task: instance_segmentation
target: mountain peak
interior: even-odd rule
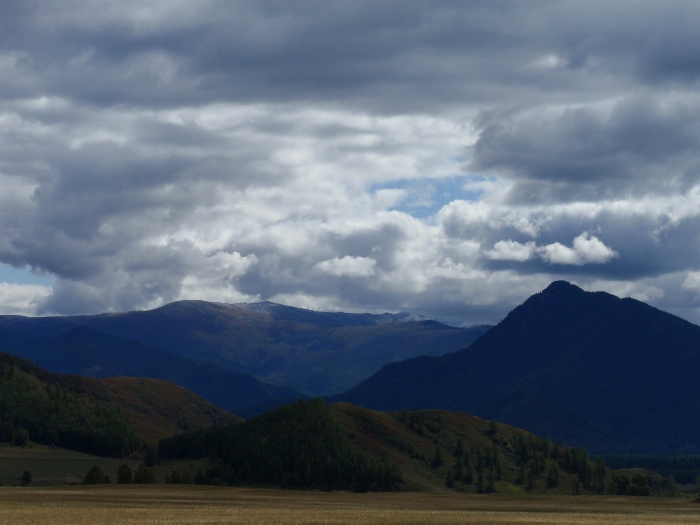
[[[583,289],[567,281],[561,280],[557,280],[559,281],[554,281],[545,289],[540,293],[545,294],[564,294],[581,293],[585,293]]]

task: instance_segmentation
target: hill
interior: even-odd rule
[[[274,406],[300,398],[302,394],[290,388],[278,387],[263,383],[249,374],[226,369],[207,361],[198,363],[149,346],[134,340],[125,340],[82,326],[78,326],[51,338],[14,332],[10,330],[0,329],[0,350],[37,362],[45,369],[54,373],[69,374],[100,378],[123,376],[144,377],[169,381],[195,393],[219,407],[235,413],[245,408],[268,402]]]
[[[600,453],[691,453],[700,451],[700,418],[700,327],[633,299],[620,299],[604,292],[590,293],[560,280],[533,296],[509,313],[505,319],[466,349],[441,357],[421,357],[387,365],[376,374],[344,394],[334,398],[381,410],[416,409],[428,407],[463,411],[504,422]]]
[[[578,493],[603,493],[613,477],[602,461],[591,462],[585,450],[565,447],[519,429],[463,414],[436,410],[412,412],[378,412],[340,402],[325,407],[319,399],[309,402],[299,401],[233,427],[221,427],[176,435],[159,441],[159,454],[166,459],[194,460],[210,456],[209,468],[197,475],[198,483],[223,482],[234,485],[262,485],[292,488],[370,490],[425,490],[441,492]],[[640,485],[649,485],[645,477]]]
[[[185,389],[164,381],[128,378],[96,379],[50,373],[31,363],[5,353],[0,353],[0,440],[29,441],[103,455],[122,455],[132,453],[145,441],[152,441],[183,430],[239,422],[240,418],[222,410]]]
[[[491,327],[457,328],[417,318],[408,314],[354,314],[313,311],[270,303],[226,304],[201,301],[178,301],[153,310],[91,316],[30,318],[19,316],[0,316],[0,327],[35,336],[54,338],[82,325],[124,339],[137,341],[199,363],[206,360],[228,369],[246,372],[268,383],[294,388],[310,395],[325,395],[344,391],[376,372],[385,364],[419,355],[441,355],[467,346]]]

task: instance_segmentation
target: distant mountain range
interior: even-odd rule
[[[199,385],[215,389],[219,379],[235,384],[245,381],[243,375],[226,376],[220,368],[247,373],[267,383],[297,390],[309,395],[326,395],[344,391],[370,376],[387,363],[421,355],[440,355],[466,347],[491,327],[456,328],[408,314],[358,314],[319,312],[271,303],[227,304],[198,301],[178,301],[153,310],[88,316],[30,318],[19,316],[0,316],[0,327],[43,339],[38,350],[25,350],[22,355],[35,359],[52,370],[102,377],[117,374],[157,377],[174,381],[229,409],[237,409],[239,401],[226,400],[224,394],[207,394]],[[261,397],[253,393],[269,387],[251,383],[249,378],[250,397],[255,403],[298,395],[289,390],[271,390]],[[0,336],[0,346],[11,352],[7,343],[18,336],[6,332]],[[157,349],[193,361],[197,366],[154,353]],[[123,341],[101,337],[97,332],[110,335]],[[79,348],[81,353],[70,359],[69,353]],[[80,327],[91,328],[91,332],[74,330]],[[147,350],[133,341],[152,347]],[[51,344],[57,345],[53,358]]]
[[[603,292],[591,293],[559,280],[518,306],[501,322],[465,349],[438,357],[424,356],[386,365],[377,373],[342,395],[331,398],[381,410],[436,408],[464,412],[504,422],[572,445],[583,446],[596,453],[700,453],[700,327],[633,299],[621,299]]]
[[[39,363],[41,367],[55,373],[101,378],[124,376],[142,377],[166,380],[188,389],[218,406],[235,413],[266,402],[272,406],[300,398],[302,394],[294,389],[269,385],[258,380],[249,374],[226,369],[207,361],[198,363],[149,346],[138,341],[121,339],[82,325],[53,337],[47,337],[25,334],[0,328],[0,350]]]

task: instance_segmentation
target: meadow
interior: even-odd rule
[[[328,493],[245,488],[157,485],[148,486],[113,485],[82,487],[0,487],[0,523],[16,525],[46,523],[59,525],[142,524],[294,524],[336,524],[340,525],[383,524],[573,524],[577,525],[598,524],[632,525],[671,524],[695,524],[700,522],[700,505],[687,498],[646,498],[591,496],[525,496],[404,493],[359,494],[338,492]]]

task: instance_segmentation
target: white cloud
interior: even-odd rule
[[[556,242],[542,247],[537,250],[543,259],[551,264],[573,265],[598,264],[606,263],[612,259],[619,256],[617,252],[606,246],[596,237],[587,232],[584,232],[573,240],[573,249]]]
[[[324,272],[336,276],[361,277],[373,276],[375,272],[376,259],[364,257],[345,256],[341,258],[336,257],[332,259],[319,262],[315,267]]]
[[[530,259],[534,256],[536,249],[535,242],[521,243],[510,240],[502,240],[495,243],[493,249],[484,253],[489,259],[498,260],[526,261]]]
[[[695,271],[695,272],[692,271],[687,273],[687,275],[681,286],[683,290],[688,290],[700,293],[700,272]]]
[[[51,293],[51,287],[39,285],[17,284],[12,283],[0,282],[0,314],[29,315],[34,315],[38,307]]]
[[[596,237],[585,231],[573,240],[573,249],[557,242],[542,246],[537,246],[534,241],[523,243],[510,240],[502,240],[495,243],[493,249],[485,251],[484,255],[489,259],[496,260],[527,261],[538,255],[545,261],[551,264],[571,265],[600,264],[605,263],[620,255],[606,245]]]

